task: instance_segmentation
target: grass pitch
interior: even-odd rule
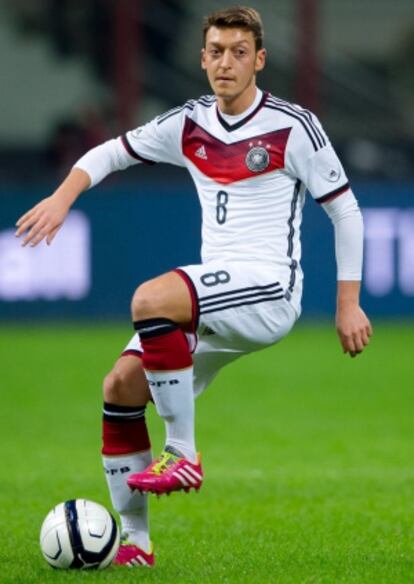
[[[95,583],[264,583],[347,583],[414,583],[414,421],[413,326],[378,325],[372,343],[365,354],[353,360],[342,355],[332,327],[300,326],[278,346],[250,356],[227,368],[197,402],[198,445],[203,454],[206,480],[200,493],[151,500],[152,532],[157,558],[156,568],[131,570],[113,567],[101,572],[61,572],[50,569],[39,553],[38,538],[41,522],[50,508],[64,499],[83,497],[110,505],[100,461],[101,380],[130,335],[129,326],[3,327],[0,334],[1,382],[0,582],[4,584]],[[148,415],[155,453],[162,447],[162,425],[150,407]]]

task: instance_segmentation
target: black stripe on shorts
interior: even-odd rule
[[[247,287],[225,292],[209,295],[199,299],[200,315],[225,310],[229,308],[239,307],[245,305],[250,305],[267,301],[278,300],[284,297],[284,292],[282,287],[279,282],[268,284],[269,285]]]
[[[264,285],[259,285],[241,288],[225,292],[222,292],[205,296],[198,299],[200,304],[206,301],[217,298],[221,298],[226,297],[245,292],[266,290],[275,287],[281,287],[280,282],[275,282],[270,284]]]
[[[231,303],[212,308],[205,310],[200,310],[200,314],[202,315],[213,312],[217,312],[225,310],[232,308],[261,303],[270,301],[279,300],[285,297],[283,290],[279,293],[268,297],[260,297],[253,300],[248,301]]]
[[[248,294],[234,295],[229,298],[224,299],[226,300],[220,299],[211,301],[203,303],[201,307],[202,310],[211,306],[224,304],[229,302],[233,302],[236,300],[241,300],[253,298],[258,297],[264,297],[273,295],[277,293],[283,292],[283,290],[280,286],[279,288],[272,290],[267,290],[259,292],[255,292]]]

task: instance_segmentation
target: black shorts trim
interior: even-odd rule
[[[200,314],[198,293],[196,287],[194,283],[190,277],[185,271],[180,268],[177,268],[173,271],[176,273],[183,279],[187,286],[189,290],[192,302],[192,314],[191,331],[194,335],[198,329],[199,323],[199,318]]]

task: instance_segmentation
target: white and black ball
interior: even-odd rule
[[[109,565],[117,552],[119,545],[119,531],[114,519],[108,510],[100,504],[84,499],[73,499],[56,505],[47,515],[42,525],[40,535],[40,546],[45,559],[53,568],[68,569],[102,569]]]

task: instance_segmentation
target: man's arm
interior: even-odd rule
[[[359,306],[359,293],[362,274],[363,240],[363,225],[361,213],[348,181],[345,171],[319,121],[314,115],[308,113],[309,131],[305,132],[303,124],[297,125],[293,128],[285,158],[285,167],[294,179],[298,178],[304,183],[314,199],[323,207],[334,225],[338,288],[336,320],[337,330],[344,352],[354,356],[361,352],[368,342],[372,330],[369,321]],[[299,114],[303,120],[304,113],[299,110]],[[310,132],[315,139],[310,140]]]
[[[359,305],[360,284],[362,271],[363,239],[363,229],[362,216],[355,198],[351,189],[336,198],[322,205],[332,221],[335,231],[335,247],[338,275],[336,321],[337,332],[344,351],[354,357],[363,351],[365,347],[369,342],[369,338],[372,334],[372,328],[369,320]]]
[[[45,238],[48,245],[50,245],[64,221],[69,209],[82,192],[88,189],[91,183],[89,175],[84,171],[78,168],[73,168],[66,178],[51,196],[42,200],[19,219],[16,224],[17,228],[16,237],[20,237],[24,233],[26,233],[21,245],[25,246],[29,244],[33,247]]]
[[[17,222],[16,236],[19,237],[25,233],[22,245],[28,245],[35,246],[44,239],[50,244],[61,226],[71,206],[83,191],[98,184],[108,175],[113,172],[125,169],[134,164],[164,162],[184,166],[181,145],[181,131],[184,118],[184,107],[175,113],[165,119],[157,118],[145,125],[129,132],[125,135],[116,139],[109,140],[88,151],[75,165],[67,177],[54,193],[49,197],[44,199],[20,218]]]
[[[120,138],[110,140],[90,150],[78,160],[66,178],[52,195],[44,199],[22,216],[17,222],[16,236],[20,237],[23,233],[26,233],[22,243],[23,247],[28,244],[34,246],[44,239],[50,244],[63,223],[70,208],[82,192],[99,183],[108,175],[115,171],[122,170],[134,164],[138,164],[139,160],[132,158],[124,146]]]

